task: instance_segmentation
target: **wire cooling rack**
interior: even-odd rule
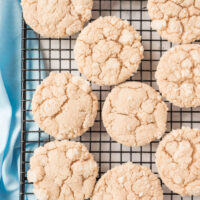
[[[73,74],[80,75],[75,64],[73,51],[74,45],[77,35],[63,39],[54,39],[42,38],[34,33],[23,21],[22,36],[22,108],[21,165],[20,199],[23,200],[27,199],[32,200],[36,199],[33,193],[33,185],[27,182],[27,171],[29,168],[29,160],[32,155],[35,148],[53,139],[39,129],[33,120],[31,112],[31,99],[37,85],[52,71],[68,71]],[[150,28],[150,20],[146,9],[147,1],[143,0],[125,1],[127,0],[94,0],[93,13],[92,21],[100,16],[114,15],[128,21],[142,36],[142,41],[145,51],[143,60],[138,71],[130,80],[142,81],[158,89],[156,84],[154,75],[157,64],[162,54],[172,46],[169,42],[161,39],[157,33]],[[112,140],[106,132],[102,122],[101,114],[102,106],[107,95],[110,91],[112,87],[101,87],[91,84],[94,92],[97,94],[99,101],[99,108],[97,117],[93,127],[77,140],[85,144],[94,156],[99,165],[99,177],[109,169],[115,166],[123,163],[129,161],[149,167],[157,175],[155,163],[155,151],[159,141],[155,141],[148,145],[136,148],[130,148],[119,144]],[[173,129],[179,128],[183,126],[188,126],[194,128],[199,128],[200,120],[200,108],[190,109],[180,109],[166,102],[169,109],[168,114],[167,133]],[[188,197],[182,198],[178,195],[173,193],[162,184],[164,195],[164,200],[177,200],[181,199],[188,200],[198,200],[200,197]]]

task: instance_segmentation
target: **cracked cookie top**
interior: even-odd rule
[[[200,39],[200,0],[149,0],[147,5],[149,14],[152,20],[151,24],[152,28],[157,30],[160,35],[165,39],[174,43],[190,43],[198,39]]]
[[[118,142],[128,146],[141,146],[147,144],[156,139],[160,138],[166,130],[167,112],[167,106],[162,100],[161,96],[151,87],[146,84],[138,82],[126,82],[114,88],[111,92],[106,99],[103,107],[102,116],[104,125],[108,133],[114,139]]]
[[[84,145],[78,142],[66,141],[54,141],[46,144],[42,147],[37,148],[34,153],[30,160],[30,168],[27,173],[27,177],[29,182],[33,182],[34,186],[34,192],[36,196],[39,200],[63,200],[65,199],[82,200],[86,199],[90,197],[93,191],[98,173],[98,167],[92,156]]]
[[[109,16],[105,17],[101,17],[91,23],[85,28],[82,31],[78,37],[76,43],[74,50],[75,55],[75,59],[81,73],[85,74],[89,80],[97,84],[102,85],[113,85],[117,84],[126,80],[135,72],[136,72],[143,57],[143,47],[141,44],[141,37],[128,22],[124,21],[117,17],[113,16]]]
[[[181,107],[196,107],[200,105],[200,45],[196,44],[186,44],[182,45],[176,46],[167,51],[161,58],[159,63],[157,69],[155,76],[156,77],[158,86],[160,91],[164,97],[175,105]]]
[[[192,195],[200,195],[200,130],[187,128],[181,128],[183,129],[174,130],[170,133],[165,136],[163,140],[159,144],[156,154],[156,164],[161,178],[167,187],[173,191],[183,196]]]
[[[115,167],[102,176],[100,180],[98,181],[96,185],[93,193],[92,200],[118,200],[116,199],[125,200],[142,200],[146,199],[151,200],[163,200],[163,194],[159,179],[151,172],[151,170],[146,167],[129,163],[127,163],[122,165]]]
[[[37,88],[34,94],[32,101],[32,109],[34,120],[38,123],[39,127],[47,133],[53,136],[57,139],[68,139],[76,137],[82,135],[86,131],[93,125],[97,113],[98,105],[98,101],[96,96],[92,92],[89,83],[82,78],[77,76],[73,76],[67,72],[63,72],[61,73],[51,73]]]
[[[67,36],[69,36],[81,30],[84,25],[84,23],[88,21],[91,17],[91,11],[93,4],[93,0],[36,0],[22,0],[23,17],[28,25],[35,31],[45,37],[57,38],[61,38]]]

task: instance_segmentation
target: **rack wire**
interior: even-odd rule
[[[74,61],[73,49],[77,35],[63,39],[53,39],[43,38],[33,32],[23,21],[22,34],[22,80],[21,84],[22,88],[22,103],[21,145],[20,196],[20,200],[31,200],[36,199],[33,193],[33,186],[27,180],[27,171],[29,168],[29,160],[32,155],[35,148],[53,139],[38,128],[38,126],[34,123],[31,112],[31,99],[37,85],[52,71],[68,71],[73,74],[80,75]],[[162,40],[157,33],[150,28],[150,20],[146,8],[147,0],[94,0],[93,13],[92,21],[101,16],[114,15],[128,21],[142,36],[142,42],[145,50],[143,59],[139,69],[130,79],[131,80],[144,82],[150,85],[156,89],[158,89],[156,84],[154,75],[157,64],[162,54],[173,45],[166,40]],[[101,87],[91,84],[93,91],[97,94],[99,101],[99,108],[96,120],[94,126],[82,136],[76,140],[85,144],[94,156],[99,165],[99,177],[109,169],[115,166],[123,163],[129,161],[149,167],[157,175],[157,170],[155,164],[155,152],[159,141],[155,141],[148,145],[136,148],[130,148],[119,144],[112,140],[106,132],[102,122],[101,114],[102,106],[107,95],[110,91],[112,87]],[[188,126],[192,128],[199,128],[200,120],[200,108],[182,109],[178,108],[167,102],[168,110],[167,133],[174,129],[184,126]],[[163,184],[164,200],[177,200],[181,199],[188,200],[196,200],[200,197],[187,197],[183,198],[172,192]]]

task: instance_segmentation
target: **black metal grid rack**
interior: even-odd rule
[[[21,163],[20,200],[31,200],[35,199],[33,192],[32,184],[27,182],[27,176],[26,172],[29,167],[29,160],[35,148],[53,139],[39,129],[32,119],[31,110],[31,99],[36,86],[48,75],[50,71],[68,71],[74,74],[80,75],[74,61],[73,50],[74,45],[77,35],[63,39],[52,39],[42,38],[34,33],[23,21],[22,34],[22,98],[21,151]],[[144,58],[138,71],[130,80],[135,80],[145,82],[157,89],[154,75],[157,64],[163,52],[170,48],[171,44],[165,40],[162,40],[157,33],[150,28],[150,21],[146,8],[147,0],[94,0],[93,15],[92,21],[100,16],[115,15],[127,20],[142,36],[142,42],[145,49]],[[154,173],[157,174],[155,163],[155,151],[159,141],[155,141],[150,144],[143,147],[133,148],[126,147],[117,143],[110,138],[103,127],[101,116],[102,106],[105,98],[110,91],[112,87],[100,87],[92,84],[93,90],[97,95],[99,100],[99,108],[97,117],[94,126],[82,136],[77,139],[86,145],[94,156],[99,165],[99,176],[116,165],[129,161],[150,167]],[[169,108],[168,115],[167,132],[183,126],[196,127],[200,124],[200,109],[180,109],[166,102]],[[163,185],[164,200],[177,200],[181,199],[188,200],[196,200],[200,197],[188,197],[182,198],[178,195],[170,191]]]

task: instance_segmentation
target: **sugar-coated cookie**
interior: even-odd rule
[[[75,59],[81,73],[82,73],[91,81],[97,84],[102,85],[113,85],[117,84],[126,80],[135,72],[136,72],[143,57],[143,47],[141,43],[141,36],[137,33],[133,27],[128,24],[128,22],[124,21],[117,17],[113,16],[108,16],[106,17],[101,17],[96,20],[83,29],[77,39],[74,51],[75,55]]]
[[[51,73],[37,88],[34,94],[32,101],[32,110],[34,119],[42,130],[58,139],[68,139],[76,137],[82,135],[86,131],[93,125],[97,113],[98,105],[98,101],[96,95],[93,94],[89,83],[82,78],[77,76],[73,76],[67,72],[60,73]]]
[[[35,0],[22,0],[23,17],[28,25],[36,32],[45,37],[56,38],[60,38],[64,37],[69,36],[80,31],[83,27],[85,22],[87,22],[91,17],[91,12],[93,4],[93,0]]]
[[[35,150],[33,155],[30,160],[30,168],[27,173],[28,181],[33,182],[34,186],[34,192],[38,200],[48,200],[65,199],[82,200],[86,199],[90,197],[93,191],[96,182],[96,178],[98,174],[98,168],[97,164],[94,160],[92,154],[89,153],[86,147],[82,144],[78,142],[66,141],[56,141],[50,142],[44,145],[44,147],[40,147]]]
[[[179,194],[183,196],[193,195],[197,196],[200,195],[200,130],[187,128],[181,128],[183,129],[174,130],[170,133],[165,136],[163,140],[159,144],[156,154],[156,163],[158,171],[162,180],[168,188],[174,192]]]
[[[147,200],[145,199],[152,200],[163,200],[163,194],[159,179],[151,172],[151,170],[146,167],[129,163],[128,163],[115,167],[103,175],[97,183],[93,193],[92,200]]]
[[[146,84],[138,82],[126,82],[114,88],[111,92],[106,99],[103,107],[102,116],[104,125],[108,133],[113,139],[122,144],[129,146],[141,146],[147,144],[156,139],[160,138],[164,133],[166,129],[167,113],[167,108],[166,104],[162,100],[161,95],[151,87]]]
[[[152,20],[152,28],[157,30],[161,37],[170,41],[174,43],[190,43],[198,39],[200,39],[200,1],[198,0],[149,0],[147,5],[149,14]]]
[[[157,70],[155,75],[159,89],[163,96],[172,103],[177,106],[182,107],[196,107],[200,105],[200,45],[196,44],[186,44],[182,45],[176,46],[169,50],[162,56],[158,65]]]

